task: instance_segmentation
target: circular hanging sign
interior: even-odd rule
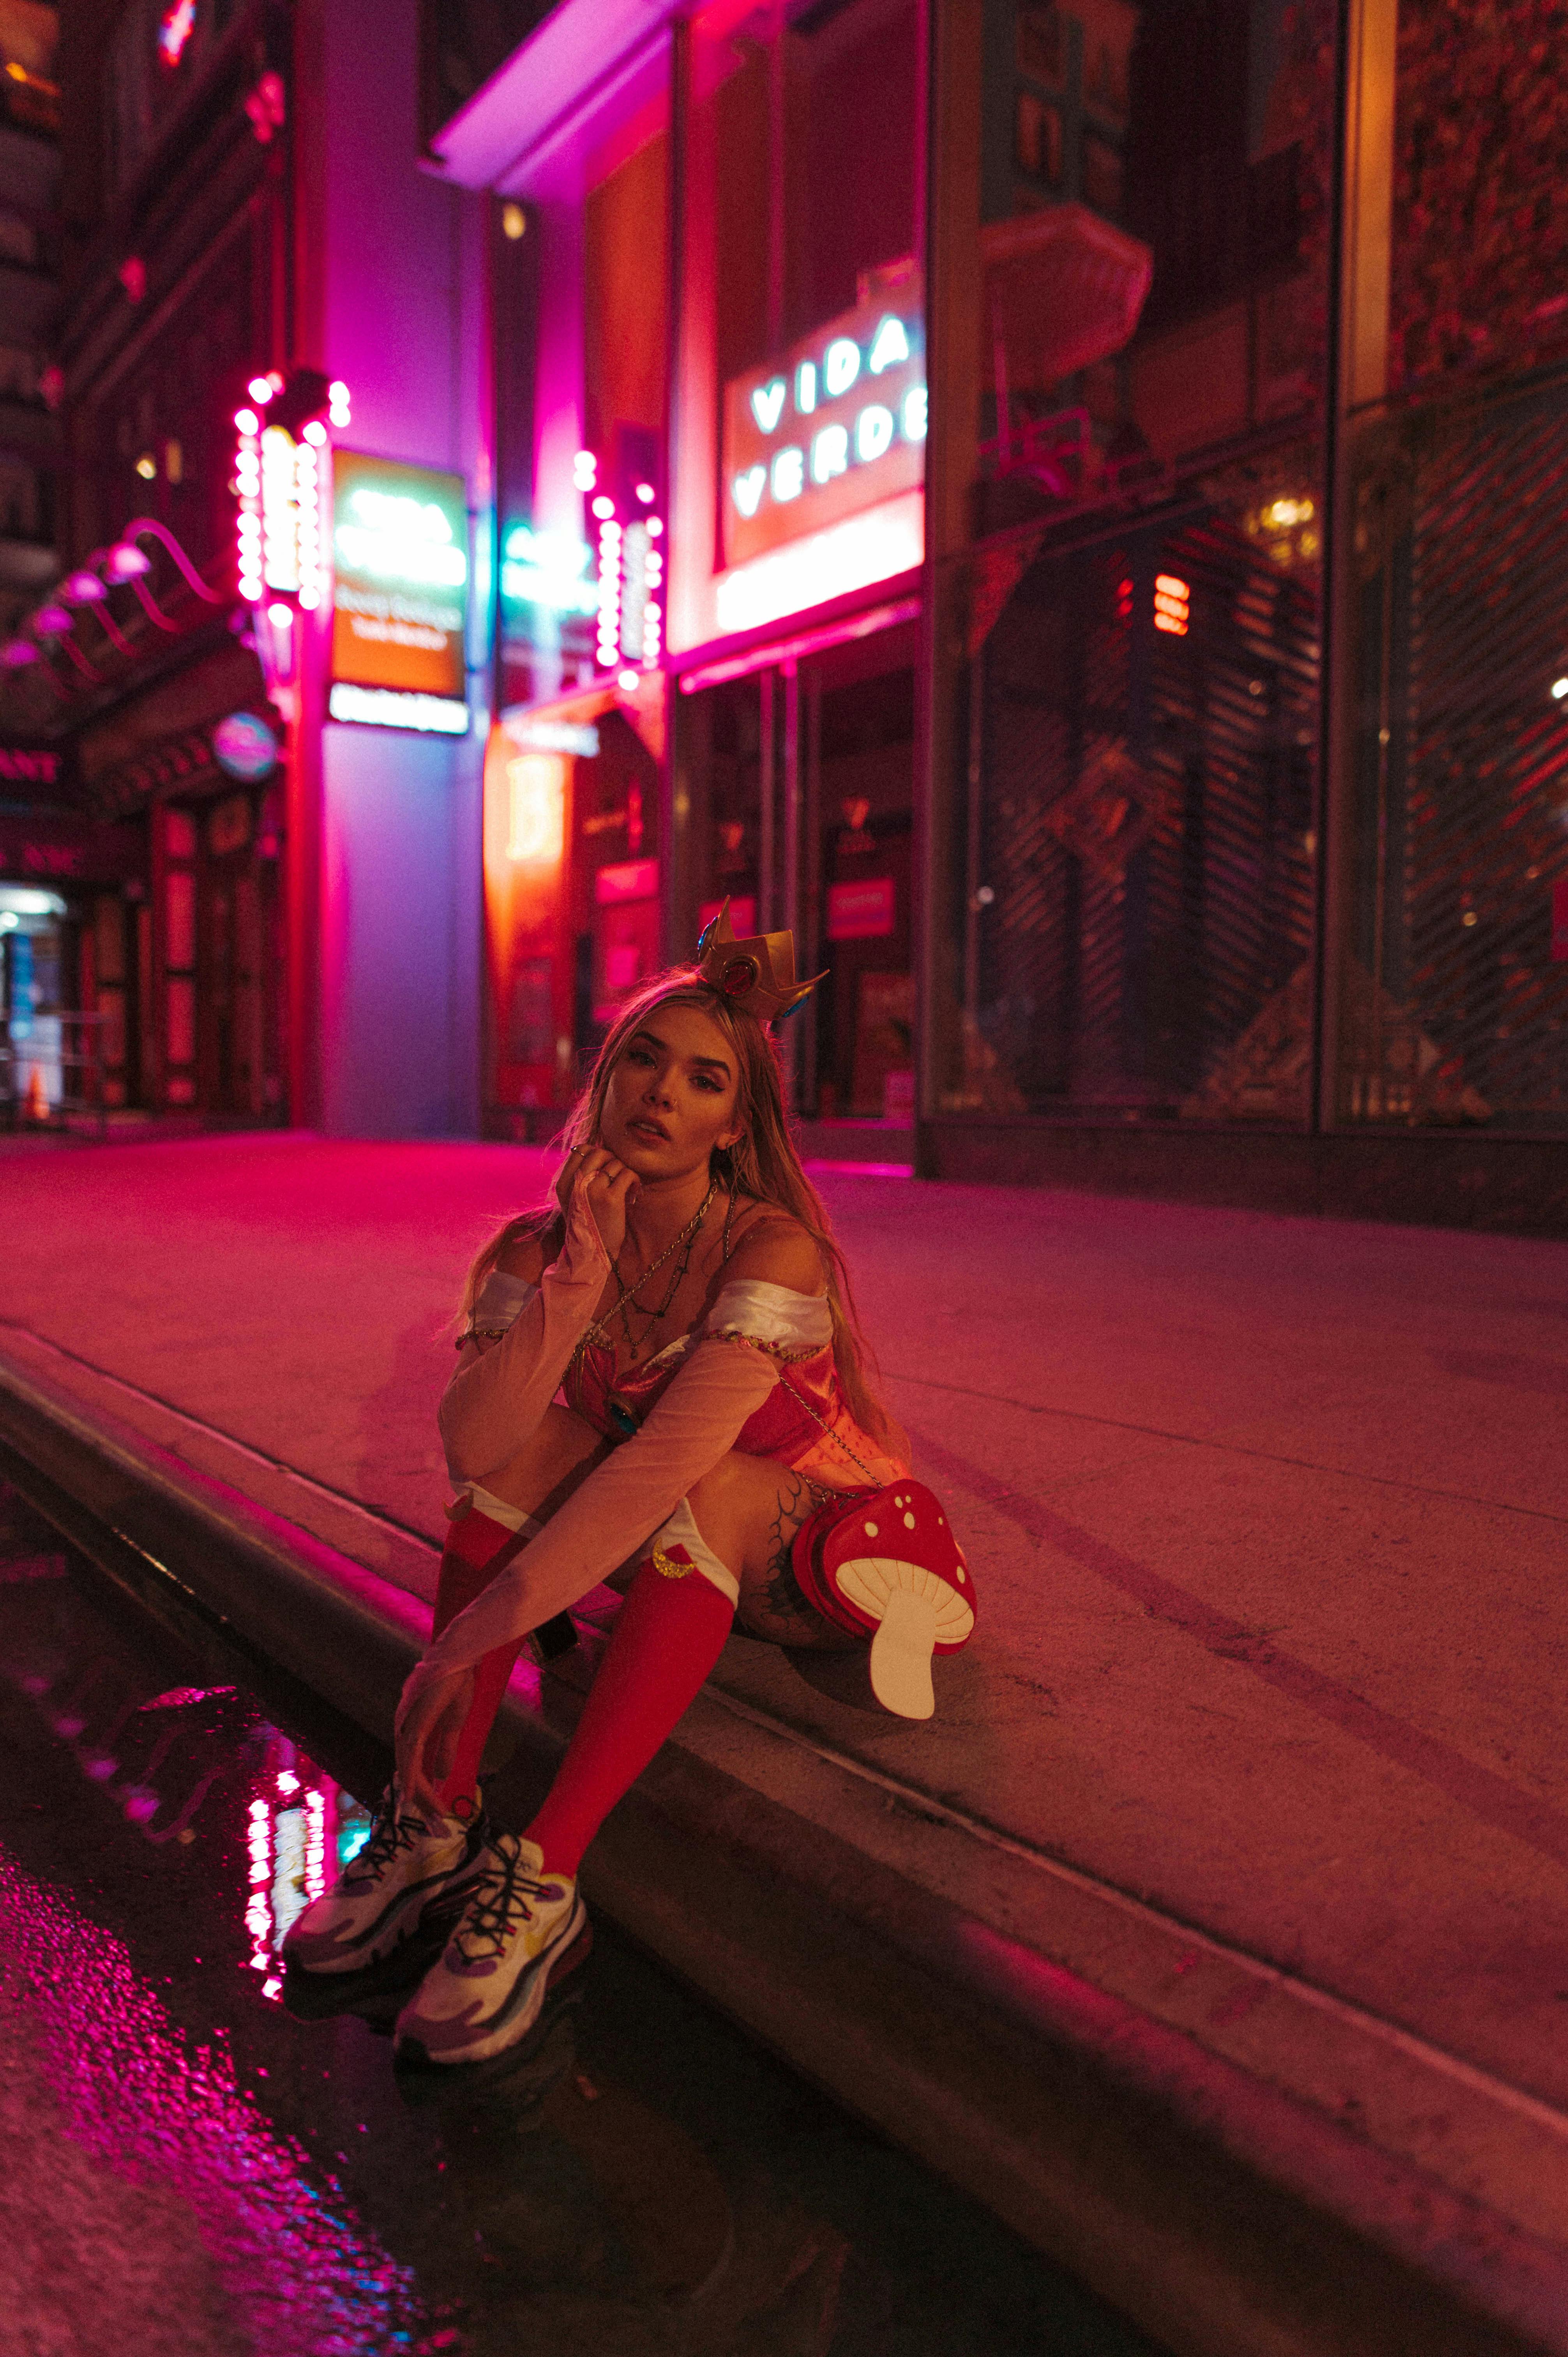
[[[212,728],[210,740],[214,756],[220,768],[229,776],[247,784],[258,782],[269,775],[276,764],[279,753],[278,739],[267,723],[253,714],[240,711],[224,717]]]

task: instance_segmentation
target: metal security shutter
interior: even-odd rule
[[[1359,763],[1357,962],[1348,996],[1346,1113],[1359,1119],[1491,1122],[1541,1130],[1568,1127],[1568,942],[1553,956],[1553,911],[1568,904],[1568,692],[1552,693],[1568,673],[1568,388],[1561,383],[1406,423],[1381,448],[1364,490],[1363,717]]]
[[[1312,893],[1311,816],[1319,659],[1316,576],[1274,563],[1228,506],[1216,505],[1164,530],[1155,525],[1069,556],[1043,557],[1024,576],[991,635],[983,655],[978,953],[972,960],[972,1064],[986,1067],[988,1101],[1002,1110],[1010,1082],[1015,1110],[1110,1110],[1203,1118],[1305,1119]]]

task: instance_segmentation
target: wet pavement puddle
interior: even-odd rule
[[[514,2063],[483,2088],[406,2101],[391,2067],[391,2018],[297,2021],[285,2009],[278,1947],[291,1920],[366,1839],[380,1766],[365,1741],[338,1727],[280,1726],[210,1638],[171,1631],[76,1556],[13,1494],[0,1493],[0,2118],[9,2164],[0,2180],[0,2314],[16,2357],[1156,2357],[1153,2345],[989,2216],[789,2072],[601,1923],[590,1962],[564,1983]]]

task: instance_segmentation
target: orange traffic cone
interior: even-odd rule
[[[35,1064],[31,1069],[25,1101],[25,1118],[30,1122],[43,1124],[48,1120],[48,1105],[42,1068]]]

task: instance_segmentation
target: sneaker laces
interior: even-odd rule
[[[391,1867],[402,1850],[413,1847],[419,1840],[429,1837],[430,1828],[425,1819],[416,1812],[400,1807],[397,1797],[390,1789],[362,1851],[351,1863],[351,1870],[358,1869],[371,1879],[377,1879]]]
[[[494,1861],[478,1884],[453,1943],[464,1964],[472,1964],[489,1953],[500,1959],[510,1938],[522,1923],[533,1919],[533,1900],[557,1901],[564,1894],[560,1878],[545,1879],[529,1876],[522,1868],[519,1857],[492,1844],[490,1854]]]

